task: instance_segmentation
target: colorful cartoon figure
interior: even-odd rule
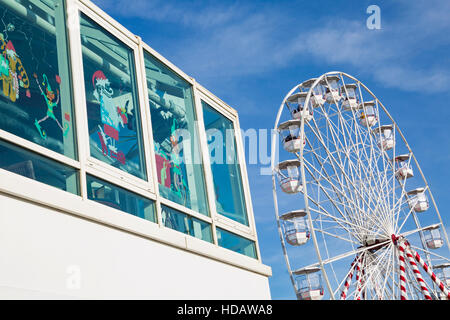
[[[179,197],[183,198],[185,204],[187,200],[188,188],[181,168],[182,160],[181,152],[182,150],[182,142],[179,141],[179,135],[177,131],[178,127],[177,121],[174,117],[171,129],[171,134],[170,139],[172,147],[171,160],[172,166],[173,180],[172,189]]]
[[[92,81],[94,89],[93,96],[100,104],[100,110],[101,120],[103,127],[99,125],[98,135],[102,146],[102,152],[105,156],[109,156],[116,159],[123,164],[125,164],[125,157],[122,151],[118,151],[116,144],[119,140],[119,133],[121,128],[128,124],[128,115],[132,115],[132,106],[130,106],[130,100],[126,100],[123,106],[117,104],[122,103],[121,96],[113,98],[114,92],[110,85],[110,81],[100,69],[93,74]]]
[[[19,89],[20,87],[28,89],[29,87],[29,80],[27,74],[17,53],[11,41],[5,42],[4,38],[2,34],[0,34],[0,79],[3,83],[3,94],[7,97],[14,103],[19,97]],[[27,95],[30,93],[27,89]]]
[[[47,74],[43,74],[43,80],[42,84],[46,91],[43,90],[36,74],[34,73],[33,75],[40,90],[42,96],[43,96],[47,106],[47,110],[46,114],[43,118],[39,120],[35,119],[35,125],[40,135],[44,139],[46,139],[47,135],[44,129],[43,131],[40,123],[44,122],[50,118],[54,120],[62,131],[64,136],[66,136],[69,130],[69,126],[68,122],[64,122],[64,128],[59,121],[55,116],[54,112],[54,108],[56,108],[59,102],[60,97],[59,93],[59,89],[56,89],[56,96],[54,91],[51,87],[50,83],[46,75]],[[57,82],[60,82],[60,77],[56,76]]]
[[[170,173],[171,169],[171,163],[169,158],[166,154],[160,147],[158,143],[155,143],[155,154],[157,170],[158,182],[161,185],[167,188],[171,188],[171,177]]]

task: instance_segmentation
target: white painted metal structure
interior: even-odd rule
[[[329,72],[317,78],[301,83],[290,90],[280,105],[274,127],[291,119],[290,96],[307,95],[303,105],[312,110],[313,118],[302,117],[300,135],[307,140],[298,152],[274,154],[280,139],[275,135],[272,140],[273,194],[277,221],[283,251],[292,284],[299,299],[306,298],[303,288],[300,296],[295,276],[306,270],[321,272],[325,291],[324,299],[400,299],[399,243],[398,239],[408,239],[407,245],[420,255],[431,269],[437,264],[449,263],[449,241],[445,227],[429,186],[412,151],[399,127],[380,100],[362,83],[354,77],[342,72]],[[311,240],[301,246],[288,245],[282,227],[281,213],[304,208],[307,214]],[[282,164],[287,159],[298,158],[302,186],[298,194],[287,194],[280,188],[276,178],[279,158]],[[426,292],[419,284],[412,269],[406,270],[405,289],[410,299],[422,299]],[[423,231],[438,228],[443,236],[442,244],[427,246]],[[437,299],[442,296],[437,284],[425,275],[424,279],[432,298]],[[346,97],[353,95],[342,91],[354,87],[356,95],[350,104]],[[316,99],[318,92],[326,94]]]
[[[69,158],[0,129],[0,138],[22,148],[55,160],[79,171],[80,196],[75,195],[4,170],[0,169],[0,299],[29,298],[56,298],[97,299],[112,298],[129,299],[270,299],[268,280],[272,269],[261,262],[237,112],[187,75],[88,0],[66,0],[67,31],[69,42],[76,124],[78,160]],[[80,27],[80,13],[85,14],[133,50],[142,123],[142,127],[148,180],[139,179],[90,156],[87,122]],[[159,194],[147,88],[143,56],[144,49],[192,86],[204,174],[210,216],[201,214],[164,198]],[[222,115],[233,122],[248,218],[248,227],[217,213],[202,111],[201,101],[205,101]],[[86,174],[90,174],[154,201],[156,209],[156,223],[151,222],[89,200],[86,185]],[[212,244],[163,226],[161,214],[163,204],[212,225]],[[216,227],[228,231],[255,243],[256,259],[218,246]],[[17,1],[5,0],[1,3],[26,19],[27,9]],[[35,22],[44,30],[51,31],[52,26],[44,20],[35,18]]]

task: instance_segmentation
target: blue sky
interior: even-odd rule
[[[450,88],[450,18],[450,2],[446,0],[416,1],[331,1],[327,0],[307,1],[203,1],[93,0],[96,4],[173,63],[239,112],[241,128],[269,129],[273,127],[277,110],[283,98],[292,87],[306,79],[334,70],[343,71],[358,78],[382,101],[404,133],[428,181],[446,225],[449,226],[450,201],[447,194],[449,183],[450,137],[448,133]],[[272,266],[273,275],[270,280],[272,299],[295,299],[281,251],[273,208],[271,185],[271,177],[259,175],[260,165],[247,165],[263,263]],[[377,4],[381,10],[381,30],[369,30],[366,26],[367,6]]]

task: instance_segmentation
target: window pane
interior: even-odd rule
[[[125,212],[144,219],[154,222],[156,221],[155,214],[154,201],[141,196],[114,185],[92,176],[86,175],[88,196],[89,199]]]
[[[228,119],[216,111],[206,103],[202,101],[204,123],[208,141],[210,159],[214,185],[215,196],[217,212],[220,214],[245,225],[248,225],[248,221],[244,193],[242,183],[240,166],[238,161],[233,122]]]
[[[196,122],[191,85],[185,81],[167,68],[150,55],[145,52],[145,63],[154,141],[155,147],[157,170],[160,194],[165,198],[187,207],[202,214],[208,215],[205,186],[196,126]]]
[[[211,226],[207,223],[195,218],[189,216],[185,214],[173,209],[163,205],[161,205],[162,215],[162,220],[163,224],[167,227],[189,235],[200,239],[212,243],[212,239]]]
[[[80,15],[85,85],[87,104],[88,125],[90,140],[90,148],[91,156],[140,178],[147,179],[146,174],[140,115],[137,93],[133,50],[128,47],[83,14]]]
[[[225,248],[245,255],[257,259],[255,243],[252,241],[232,233],[216,227],[218,241],[218,245]]]
[[[52,186],[62,190],[70,192],[74,194],[79,194],[78,174],[77,170],[24,149],[2,140],[0,140],[0,168],[23,176]]]
[[[60,0],[24,0],[19,2],[0,2],[0,22],[1,27],[0,40],[0,128],[11,133],[72,158],[76,158],[74,121],[72,110],[71,87],[65,25],[64,1]]]

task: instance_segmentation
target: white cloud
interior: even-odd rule
[[[185,71],[201,79],[221,78],[230,79],[237,76],[258,75],[284,68],[301,68],[311,64],[329,71],[335,66],[359,70],[357,77],[370,77],[385,86],[410,91],[442,92],[448,90],[450,62],[447,57],[450,38],[443,36],[450,31],[450,20],[447,16],[450,9],[450,2],[443,0],[410,2],[405,0],[398,1],[388,9],[381,6],[382,30],[367,30],[364,14],[351,19],[322,12],[316,18],[308,13],[290,12],[291,8],[281,8],[276,5],[234,2],[230,5],[215,1],[204,1],[182,2],[134,0],[132,6],[125,0],[98,0],[98,4],[111,14],[177,24],[182,28],[189,28],[182,37],[173,42],[167,41],[167,50],[172,52],[172,61],[181,62]],[[366,8],[354,8],[364,13]]]
[[[159,0],[133,0],[131,5],[129,0],[94,0],[94,2],[108,13],[118,16],[140,18],[146,20],[152,20],[160,22],[173,23],[180,24],[185,26],[206,27],[211,27],[228,23],[229,21],[240,17],[240,13],[245,6],[241,4],[223,5],[217,2],[212,1],[193,1],[179,2]]]

